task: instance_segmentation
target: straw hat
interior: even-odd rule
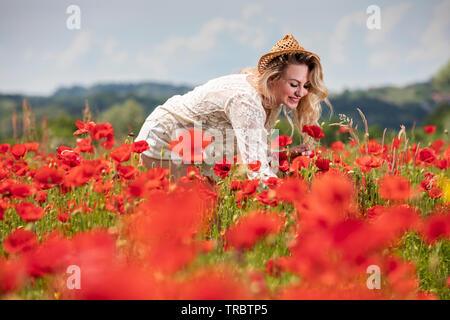
[[[288,34],[282,39],[277,42],[273,47],[270,52],[264,55],[259,59],[258,64],[258,70],[260,75],[268,65],[275,57],[288,53],[308,53],[314,55],[320,62],[320,59],[317,54],[308,51],[303,48],[297,41],[292,34]]]

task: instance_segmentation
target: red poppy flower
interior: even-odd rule
[[[120,146],[114,149],[111,153],[111,158],[115,161],[119,163],[125,162],[129,160],[131,155],[132,150],[132,146],[133,145],[124,143]]]
[[[424,126],[424,129],[426,133],[431,134],[435,132],[436,128],[436,126],[432,125],[427,125],[429,126]]]
[[[381,205],[375,205],[367,210],[366,215],[367,219],[372,220],[374,219],[384,212],[385,207]]]
[[[420,149],[418,156],[419,160],[423,162],[431,163],[436,159],[436,155],[433,149],[425,148],[424,149]]]
[[[3,294],[11,292],[16,292],[22,289],[25,284],[26,276],[26,272],[24,264],[21,260],[11,259],[7,259],[0,257],[0,290]]]
[[[330,162],[332,162],[328,159],[320,158],[321,159],[317,159],[315,163],[316,167],[321,171],[327,171],[329,170]]]
[[[260,171],[259,170],[261,166],[261,162],[258,160],[256,160],[252,162],[247,165],[249,170],[250,170],[254,172]]]
[[[107,138],[114,135],[114,130],[111,124],[109,123],[101,123],[91,127],[89,131],[90,134],[94,140],[99,140],[103,138]]]
[[[230,190],[235,191],[240,189],[241,187],[241,182],[242,181],[238,180],[235,179],[231,181],[230,186]]]
[[[19,160],[12,165],[12,172],[13,172],[18,176],[24,176],[25,174],[29,172],[29,168],[28,163],[22,160]]]
[[[277,198],[284,201],[289,202],[294,202],[299,200],[304,197],[307,191],[307,186],[304,180],[301,178],[289,177],[291,178],[284,179],[282,183],[276,190]]]
[[[336,141],[332,143],[331,147],[333,151],[338,152],[344,151],[345,145],[343,142],[339,141]]]
[[[313,125],[309,126],[308,125],[304,125],[302,129],[302,132],[307,133],[307,134],[315,139],[320,139],[324,137],[326,137],[325,136],[321,128],[317,126]]]
[[[271,144],[271,149],[278,149],[279,147],[283,148],[287,146],[288,145],[292,144],[292,138],[291,138],[288,136],[284,135],[280,135],[273,140]]]
[[[425,240],[429,244],[434,244],[437,240],[442,239],[450,239],[450,214],[434,214],[425,220],[423,225],[421,228],[420,233]]]
[[[47,189],[59,184],[63,181],[63,173],[61,170],[54,167],[50,168],[51,167],[44,166],[37,170],[34,176],[34,180],[44,185],[44,189]]]
[[[443,170],[447,169],[450,165],[450,160],[444,159],[442,159],[437,161],[437,167],[438,167]]]
[[[6,210],[9,206],[9,202],[8,202],[2,198],[0,198],[0,221],[4,220],[4,214],[5,208]]]
[[[403,201],[407,200],[412,197],[413,193],[410,183],[407,179],[401,176],[384,176],[381,180],[379,186],[379,196],[386,200]]]
[[[37,192],[35,197],[34,200],[39,203],[42,203],[46,201],[47,199],[47,192],[43,190],[41,190]]]
[[[429,190],[426,190],[426,191],[430,197],[430,198],[434,199],[437,199],[441,197],[442,195],[442,190],[438,187],[434,187]]]
[[[298,156],[292,161],[291,170],[291,171],[296,172],[302,168],[309,168],[310,164],[312,161],[311,159],[305,156]]]
[[[113,181],[110,179],[104,181],[100,180],[96,181],[94,184],[94,192],[101,193],[105,194],[105,195],[109,193],[113,186]]]
[[[20,203],[15,205],[15,210],[16,208],[17,213],[22,219],[23,221],[28,222],[36,221],[41,219],[45,213],[45,212],[41,207],[37,206],[32,203],[28,202],[22,202]]]
[[[360,166],[362,172],[365,173],[369,172],[371,169],[379,167],[383,164],[383,160],[379,158],[374,157],[370,155],[364,155],[363,157],[359,158],[356,159],[356,163]]]
[[[101,168],[98,164],[97,160],[91,160],[83,159],[83,162],[78,166],[70,169],[64,177],[64,185],[67,187],[71,187],[84,185],[86,183],[98,173]]]
[[[245,180],[241,181],[240,186],[240,193],[241,193],[246,196],[252,196],[256,191],[259,185],[259,180],[257,179],[253,179],[255,180]]]
[[[395,138],[392,140],[391,147],[392,145],[392,149],[398,149],[400,145],[400,144],[403,140],[399,138]]]
[[[231,270],[221,266],[197,271],[184,282],[178,290],[173,290],[176,292],[175,299],[190,300],[246,300],[254,298],[250,290],[243,282],[237,274]]]
[[[2,143],[4,144],[0,144],[0,152],[1,154],[5,154],[9,149],[10,148],[10,144],[6,143]]]
[[[278,201],[276,197],[276,192],[273,190],[265,190],[256,196],[256,198],[260,204],[267,205],[274,207],[278,205]]]
[[[223,179],[225,179],[228,175],[231,169],[231,163],[226,159],[224,159],[216,163],[213,170],[216,175],[219,176]]]
[[[274,189],[280,185],[281,185],[283,181],[284,180],[276,177],[271,177],[267,179],[269,180],[262,181],[271,189]]]
[[[94,147],[92,144],[92,139],[90,138],[87,138],[83,139],[78,139],[76,140],[77,146],[74,150],[74,151],[84,153],[94,153]]]
[[[287,160],[283,160],[279,162],[279,169],[283,172],[287,172],[289,170],[290,166],[288,161]]]
[[[310,215],[305,215],[305,218],[311,220],[304,222],[309,222],[313,225],[319,224],[321,226],[332,225],[354,214],[355,192],[354,183],[346,176],[339,172],[328,171],[315,178],[311,186],[311,191],[308,205],[311,213]]]
[[[439,154],[440,153],[443,146],[445,146],[445,141],[441,140],[437,140],[433,142],[430,147],[437,153],[435,154]]]
[[[79,156],[78,152],[66,146],[62,145],[63,146],[58,147],[57,154],[57,158],[61,160],[64,164],[69,166],[72,167],[78,166],[81,162],[81,158]]]
[[[387,146],[386,145],[382,146],[381,143],[380,145],[376,139],[370,139],[367,144],[367,147],[368,153],[377,156],[375,155],[380,155],[385,151],[387,150]],[[360,149],[361,154],[365,154],[366,153],[366,149],[365,145],[362,145]]]
[[[68,220],[71,216],[71,212],[69,211],[60,209],[58,213],[57,218],[60,222],[64,223],[68,221]]]
[[[198,190],[201,184],[193,183],[193,188],[177,188],[172,193],[167,193],[161,190],[154,190],[147,195],[147,201],[141,205],[139,213],[129,219],[130,226],[133,231],[132,238],[144,244],[146,255],[146,260],[152,268],[164,273],[168,273],[177,271],[195,258],[198,247],[194,239],[197,234],[202,231],[209,218],[207,210],[211,203],[210,199],[204,199]],[[183,203],[183,210],[178,210],[180,203]],[[172,212],[169,216],[166,212]]]
[[[131,165],[127,166],[123,166],[119,164],[117,166],[117,170],[122,178],[129,180],[133,179],[133,178],[137,172],[137,168]]]
[[[265,267],[266,273],[272,277],[279,278],[281,274],[281,269],[276,263],[274,259],[275,258],[270,258],[266,263]]]
[[[35,152],[37,151],[39,147],[39,143],[35,142],[31,142],[23,144],[25,145],[27,151],[31,151]]]
[[[130,182],[129,187],[129,193],[134,197],[144,197],[146,193],[151,190],[158,189],[163,189],[169,185],[169,180],[168,182],[167,176],[169,173],[169,169],[158,167],[149,170],[144,173],[140,175]]]
[[[94,140],[99,140],[103,138],[107,138],[100,145],[106,149],[111,149],[115,144],[114,134],[114,130],[111,124],[109,123],[103,123],[101,124],[97,124],[90,129],[89,132],[91,136]]]
[[[87,120],[85,124],[81,121],[76,121],[76,126],[79,128],[72,134],[74,135],[78,135],[89,132],[91,130],[95,127],[96,123],[89,120]]]
[[[10,189],[11,194],[15,197],[22,198],[22,199],[31,195],[35,192],[35,188],[32,186],[28,184],[23,184],[17,183],[13,185],[12,185]]]
[[[265,236],[281,232],[285,225],[286,219],[275,213],[256,211],[239,218],[233,226],[227,230],[224,236],[226,242],[231,246],[237,249],[249,249],[258,241]]]
[[[26,230],[22,228],[18,228],[11,232],[3,242],[3,247],[5,251],[10,254],[22,253],[35,248],[38,246],[38,239],[36,235],[32,231]]]
[[[180,180],[182,182],[186,182],[198,180],[197,181],[205,182],[207,180],[206,178],[201,176],[200,173],[200,168],[196,168],[195,166],[189,166],[186,170],[186,176],[181,177]]]
[[[10,149],[10,153],[15,159],[19,159],[24,156],[27,150],[24,144],[15,144],[17,145],[13,145]]]
[[[192,128],[188,130],[184,130],[178,138],[178,140],[174,140],[169,142],[169,150],[181,156],[186,163],[190,163],[199,162],[203,161],[203,151],[214,139],[215,137],[204,134],[204,132],[196,128]]]
[[[145,140],[140,140],[142,141],[137,141],[132,144],[132,152],[139,153],[141,153],[145,151],[150,149],[149,145],[148,144]]]
[[[345,133],[349,133],[351,130],[351,128],[347,126],[340,126],[339,129],[340,132]]]
[[[116,141],[113,136],[108,136],[100,145],[104,148],[108,150],[112,149],[115,146],[116,142]]]

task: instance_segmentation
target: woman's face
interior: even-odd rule
[[[289,64],[280,79],[278,79],[272,82],[272,89],[274,93],[276,98],[277,104],[283,104],[292,110],[296,109],[297,106],[301,98],[308,94],[309,85],[309,72],[308,67],[304,64],[299,65],[295,64]]]

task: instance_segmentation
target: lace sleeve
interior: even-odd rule
[[[240,155],[244,164],[247,164],[257,160],[261,161],[261,166],[258,172],[250,171],[247,166],[247,173],[248,179],[255,179],[266,180],[271,177],[278,177],[272,170],[269,165],[270,160],[268,156],[269,152],[268,147],[268,133],[264,126],[266,116],[264,110],[259,106],[249,97],[243,94],[237,94],[230,99],[225,109],[225,111],[232,125],[236,137]]]

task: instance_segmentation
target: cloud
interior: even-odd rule
[[[111,58],[111,61],[116,64],[120,64],[124,62],[125,62],[129,55],[127,51],[124,50],[113,54]]]
[[[261,28],[250,26],[239,19],[238,20],[216,17],[206,22],[197,33],[190,36],[171,36],[161,43],[154,46],[151,53],[139,52],[136,55],[136,61],[142,67],[150,69],[159,76],[166,76],[169,69],[169,65],[178,54],[182,51],[184,56],[189,56],[190,54],[207,53],[217,46],[220,39],[223,34],[227,34],[232,36],[241,44],[255,48],[261,48],[265,42],[265,35]],[[248,13],[249,8],[243,11]],[[253,13],[257,7],[253,7]]]
[[[350,33],[352,25],[356,25],[360,26],[365,25],[365,13],[358,11],[359,12],[354,12],[341,18],[337,23],[331,36],[330,41],[330,59],[334,62],[340,64],[347,62],[347,59],[345,49],[345,44]]]
[[[23,60],[27,62],[31,60],[34,54],[33,50],[29,48],[24,52],[24,53],[22,57],[23,59]]]
[[[249,4],[244,7],[242,11],[242,14],[243,18],[247,20],[263,11],[263,7],[261,5],[254,3],[253,4]]]
[[[386,40],[386,36],[391,32],[393,28],[403,17],[412,4],[408,3],[401,3],[399,4],[390,6],[385,8],[381,8],[380,14],[381,24],[381,29],[368,30],[366,36],[365,41],[367,45],[372,46],[378,45],[382,43]]]
[[[91,48],[91,39],[92,37],[90,32],[86,31],[80,31],[75,37],[68,47],[61,53],[57,55],[57,66],[62,69],[66,69],[72,66],[76,61],[82,57],[87,53],[88,53]]]
[[[445,0],[435,6],[433,10],[433,15],[430,24],[420,37],[419,44],[407,54],[405,60],[408,62],[428,62],[432,61],[438,64],[440,64],[447,59],[450,51],[450,37],[448,32],[448,28],[450,21],[448,18],[448,14],[450,11],[450,1]]]
[[[103,53],[108,56],[113,54],[113,53],[115,49],[118,45],[118,41],[115,39],[111,37],[103,41],[102,42],[101,44]]]
[[[112,63],[119,64],[125,61],[126,60],[128,56],[128,52],[125,50],[120,51],[116,49],[119,47],[119,42],[114,38],[111,37],[101,42],[102,51],[106,58],[110,60]]]
[[[374,52],[369,55],[368,62],[370,67],[374,68],[378,68],[385,67],[390,64],[399,59],[399,55],[392,50],[380,50]]]

